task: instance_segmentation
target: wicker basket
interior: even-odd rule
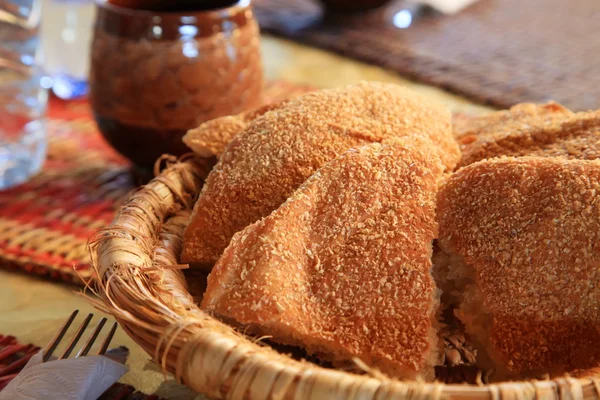
[[[208,168],[195,159],[170,162],[166,169],[147,185],[131,195],[111,225],[98,233],[91,243],[93,262],[99,278],[95,288],[99,298],[96,305],[114,316],[129,335],[166,371],[173,373],[177,380],[197,391],[215,398],[250,399],[398,399],[421,398],[472,399],[538,399],[543,398],[600,399],[600,380],[589,378],[575,379],[567,377],[553,380],[524,382],[512,382],[490,385],[447,385],[439,383],[404,382],[388,379],[375,373],[359,375],[323,368],[307,362],[296,361],[246,337],[202,311],[187,290],[184,276],[177,261],[184,229]]]

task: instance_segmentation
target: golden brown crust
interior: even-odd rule
[[[433,142],[431,151],[439,153],[445,166],[452,170],[460,157],[458,146],[452,136],[449,111],[443,107],[431,104],[409,90],[395,85],[363,82],[346,88],[325,90],[304,95],[291,101],[284,107],[267,113],[256,119],[231,142],[210,174],[195,206],[191,222],[184,235],[183,262],[215,263],[235,232],[267,215],[281,204],[313,173],[325,163],[351,148],[393,137],[420,136],[430,138]]]
[[[238,134],[253,120],[265,113],[285,106],[289,100],[284,100],[277,102],[268,104],[236,115],[217,118],[206,122],[195,128],[188,131],[184,136],[182,140],[194,153],[204,158],[219,157],[231,140]]]
[[[490,340],[487,352],[499,369],[511,374],[536,373],[542,371],[554,373],[595,366],[600,362],[600,203],[600,161],[569,160],[558,158],[524,157],[485,160],[460,169],[441,187],[438,198],[439,244],[444,251],[463,260],[465,264],[456,263],[453,267],[471,269],[462,275],[471,276],[474,281],[474,298],[479,298],[480,315],[466,316],[467,331],[473,333],[478,329],[471,324],[480,317],[480,321],[490,318],[485,328],[487,338],[479,338],[481,343]]]
[[[273,336],[275,341],[303,346],[312,354],[319,354],[333,361],[349,361],[355,356],[393,376],[413,378],[424,373],[432,377],[436,346],[432,322],[437,306],[435,285],[431,276],[431,243],[436,234],[435,199],[438,183],[442,176],[443,167],[438,157],[430,149],[431,143],[415,138],[404,138],[389,145],[373,144],[348,152],[328,163],[303,184],[285,203],[270,215],[236,234],[211,273],[202,306],[242,325],[258,327],[259,333]]]
[[[540,125],[547,121],[550,122],[560,120],[567,116],[572,116],[574,113],[558,103],[552,102],[543,104],[521,103],[516,105],[507,110],[496,111],[485,115],[474,117],[470,117],[459,114],[453,116],[453,128],[454,134],[460,144],[468,144],[472,141],[476,140],[480,134],[487,134],[494,132],[522,130],[535,125]]]
[[[489,115],[475,118],[455,118],[453,125],[454,134],[461,146],[462,158],[459,166],[465,166],[484,159],[505,156],[531,156],[562,157],[572,159],[595,159],[600,157],[600,112],[574,113],[555,103],[539,105],[524,103],[513,107],[509,110],[493,113]]]

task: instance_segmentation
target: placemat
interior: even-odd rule
[[[41,173],[22,185],[12,189],[0,192],[0,267],[16,270],[49,278],[79,284],[93,276],[93,272],[88,263],[87,240],[95,231],[109,223],[125,196],[141,182],[130,163],[109,147],[99,134],[86,101],[65,102],[52,97],[48,112],[49,120],[48,129],[49,143],[47,160]],[[308,92],[309,87],[281,81],[267,83],[265,91],[265,103]]]
[[[25,345],[19,343],[15,337],[2,335],[0,333],[0,393],[22,369],[33,355],[39,352],[41,348],[31,344]],[[120,383],[114,383],[98,400],[162,400],[157,395],[147,395],[136,390],[132,386]]]
[[[600,1],[594,0],[480,0],[456,15],[450,16],[428,13],[416,18],[405,11],[406,2],[395,1],[377,11],[351,16],[324,16],[316,0],[254,0],[254,7],[262,30],[391,69],[410,78],[432,84],[469,97],[479,102],[505,108],[518,102],[555,100],[574,110],[596,109],[600,107],[600,75],[596,73],[600,60],[600,31],[596,28],[600,15]],[[406,29],[397,28],[393,22]]]

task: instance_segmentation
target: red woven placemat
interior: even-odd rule
[[[49,142],[48,157],[42,172],[23,185],[0,193],[0,267],[19,270],[54,279],[81,284],[81,278],[89,279],[94,275],[88,263],[87,239],[98,229],[103,227],[111,221],[122,200],[139,182],[129,162],[120,156],[107,145],[98,132],[87,103],[83,101],[65,102],[52,98],[49,108]],[[269,83],[265,90],[266,102],[273,101],[307,92],[308,87],[278,81]]]
[[[18,374],[27,363],[32,356],[38,352],[40,348],[31,344],[25,345],[18,343],[15,337],[11,336],[5,336],[0,334],[0,391]]]
[[[263,30],[385,67],[417,80],[436,85],[470,97],[476,101],[502,107],[525,101],[543,102],[552,99],[576,110],[600,108],[600,75],[596,73],[600,61],[600,31],[596,28],[600,15],[600,0],[481,0],[454,16],[427,15],[414,19],[407,29],[397,29],[392,22],[405,3],[397,1],[378,11],[356,16],[322,18],[322,12],[316,0],[254,0],[254,8]],[[405,14],[398,22],[408,23]]]
[[[2,266],[69,282],[80,282],[75,270],[84,278],[89,279],[93,272],[88,264],[87,240],[90,235],[111,221],[119,201],[135,186],[129,163],[118,155],[102,140],[97,131],[86,102],[82,101],[66,103],[53,98],[49,104],[48,142],[48,157],[41,173],[23,185],[0,193],[0,262]]]

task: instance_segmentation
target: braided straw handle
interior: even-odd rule
[[[131,338],[143,348],[166,371],[173,372],[177,380],[197,391],[215,398],[248,399],[304,399],[319,400],[342,399],[496,399],[502,398],[519,399],[563,398],[568,399],[599,399],[600,381],[592,378],[577,379],[565,378],[544,381],[514,382],[486,386],[446,385],[438,383],[402,382],[378,376],[359,375],[323,368],[307,362],[293,360],[253,341],[199,309],[187,290],[185,280],[177,260],[181,249],[183,232],[187,223],[196,197],[209,168],[194,159],[172,163],[147,185],[131,195],[110,226],[98,232],[90,242],[93,264],[99,278],[95,283],[95,291],[100,300],[92,300],[97,307],[114,316]]]

